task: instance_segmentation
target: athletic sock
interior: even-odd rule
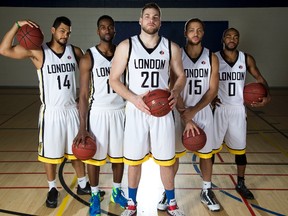
[[[52,181],[48,181],[49,188],[49,192],[54,186],[57,190],[56,179]]]
[[[91,186],[91,194],[97,194],[99,191],[99,187],[97,186],[93,187],[95,186]]]
[[[138,188],[132,188],[128,187],[128,192],[129,198],[131,198],[135,204],[137,203],[136,200],[137,192]]]
[[[175,199],[175,189],[170,190],[166,190],[165,188],[165,191],[167,199],[167,202],[169,205],[170,201],[171,200]]]
[[[211,182],[203,181],[203,185],[202,186],[203,190],[209,190],[207,189],[211,188]]]
[[[117,189],[115,188],[121,188],[121,183],[117,183],[113,182],[113,188]]]
[[[76,179],[78,180],[78,183],[82,189],[86,187],[87,181],[86,176]]]

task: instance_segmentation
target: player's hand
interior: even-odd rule
[[[39,28],[39,26],[36,22],[29,20],[19,20],[21,21],[17,21],[18,25],[21,27],[27,24],[28,25],[31,27],[34,27]]]
[[[135,95],[131,102],[140,110],[145,113],[149,115],[151,115],[150,109],[149,108],[145,103],[143,100],[143,97],[149,93],[149,91],[146,92],[146,93],[139,95]]]
[[[83,143],[85,146],[86,142],[86,138],[89,137],[93,139],[89,132],[86,130],[79,130],[77,135],[76,136],[73,141],[73,143],[77,146],[81,143]]]
[[[186,124],[188,122],[191,121],[191,119],[193,119],[196,114],[196,112],[194,108],[195,107],[188,107],[190,108],[186,108],[183,110],[180,109],[181,113],[181,117]]]
[[[190,133],[191,130],[191,132],[193,137],[197,134],[195,133],[200,134],[200,132],[197,125],[194,121],[190,120],[191,121],[186,122],[186,124],[183,134],[184,136],[186,132],[187,138]]]
[[[216,96],[212,101],[211,103],[210,103],[213,109],[217,108],[216,107],[216,106],[220,106],[221,102],[221,100]]]
[[[271,97],[269,94],[267,97],[259,98],[259,102],[252,102],[251,107],[257,107],[255,108],[259,107],[262,107],[271,102]]]

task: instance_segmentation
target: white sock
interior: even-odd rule
[[[52,181],[48,181],[49,188],[49,192],[54,186],[57,190],[56,179]]]
[[[87,181],[86,176],[76,179],[78,180],[78,184],[79,184],[81,188],[85,188],[87,183]]]
[[[92,187],[91,185],[91,194],[97,194],[99,191],[99,187],[98,186]]]
[[[202,185],[203,190],[207,190],[207,189],[211,188],[211,182],[203,181],[203,187]]]
[[[116,190],[116,188],[121,188],[121,183],[117,183],[113,182],[113,186]]]

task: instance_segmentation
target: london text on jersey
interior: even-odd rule
[[[102,67],[100,68],[98,69],[97,67],[96,70],[97,77],[102,77],[109,76],[110,72],[110,67]]]
[[[134,61],[134,65],[136,69],[164,69],[166,60],[160,59],[135,59]]]
[[[223,72],[219,74],[219,79],[220,81],[231,80],[245,80],[245,72]]]
[[[201,68],[195,69],[185,68],[184,71],[186,75],[187,78],[191,77],[193,78],[204,77],[208,77],[209,71],[209,69],[207,68]]]
[[[73,72],[76,71],[76,67],[75,63],[68,63],[64,64],[55,64],[47,65],[47,68],[48,74],[57,73]]]

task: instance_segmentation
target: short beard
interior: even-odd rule
[[[142,27],[142,30],[146,33],[152,35],[158,32],[159,30],[160,29],[155,29],[149,30],[146,28]]]
[[[237,50],[237,46],[236,46],[232,48],[228,47],[229,46],[224,45],[224,48],[229,51],[233,51]]]

